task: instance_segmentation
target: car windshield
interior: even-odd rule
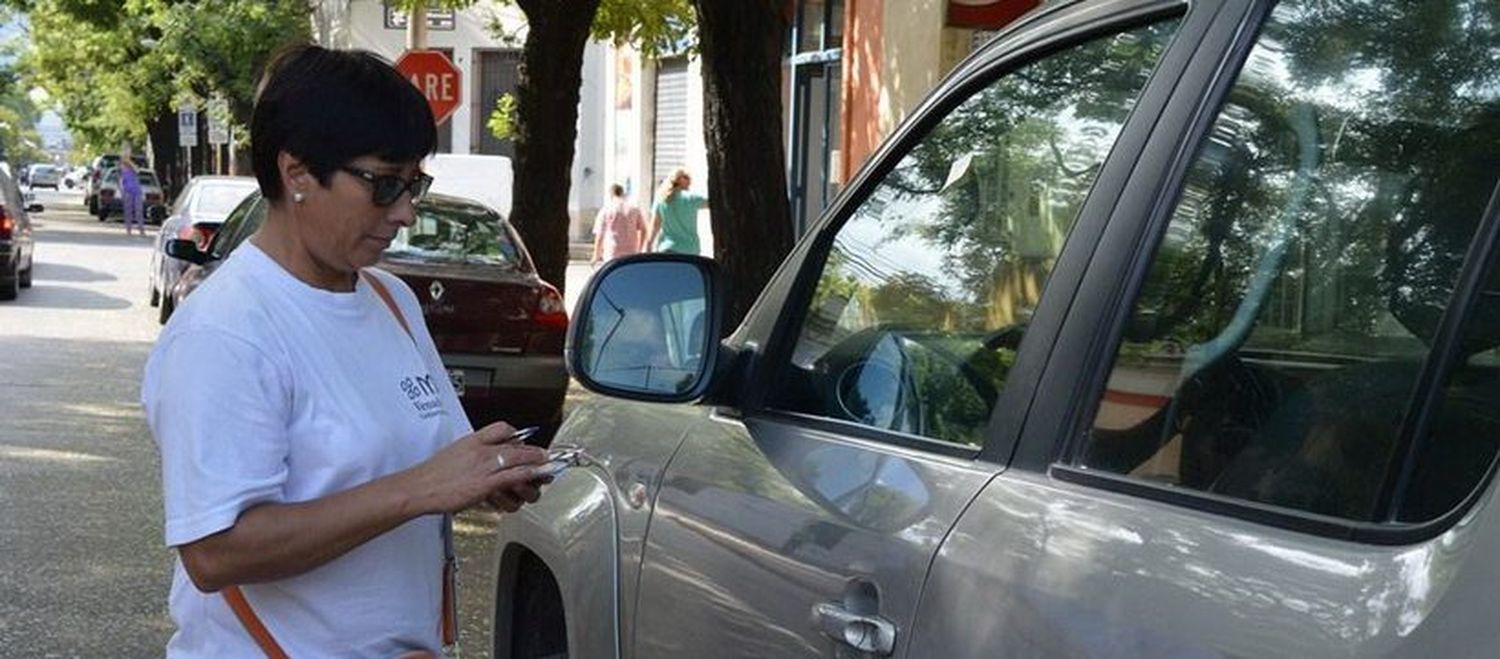
[[[417,222],[411,227],[402,229],[385,252],[393,258],[416,258],[449,262],[520,267],[523,262],[519,245],[505,222],[496,213],[478,205],[432,200],[417,207]]]
[[[190,214],[201,217],[225,217],[256,188],[255,183],[245,183],[212,183],[204,184],[197,191],[190,209]]]

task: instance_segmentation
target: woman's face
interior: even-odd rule
[[[352,272],[374,264],[399,230],[415,222],[415,210],[410,191],[403,192],[391,205],[379,206],[373,200],[374,184],[342,167],[334,171],[326,188],[315,183],[300,189],[306,197],[302,203],[291,202],[290,194],[298,189],[289,190],[287,201],[301,207],[299,215],[308,227],[301,235],[310,255],[324,267],[343,272]],[[391,163],[372,156],[363,156],[348,162],[346,168],[368,172],[375,176],[396,175],[408,182],[420,173],[419,162]]]
[[[679,189],[685,190],[690,188],[692,180],[690,175],[682,174],[674,182],[675,186]]]

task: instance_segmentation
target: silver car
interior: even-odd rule
[[[1500,511],[1492,481],[1500,434],[1500,274],[1496,268],[1500,167],[1500,24],[1492,2],[1368,3],[1121,0],[1050,4],[1013,25],[956,68],[871,159],[797,245],[738,327],[724,326],[729,282],[708,259],[649,254],[606,264],[580,298],[567,347],[571,373],[597,396],[569,415],[554,441],[581,449],[578,462],[499,529],[495,657],[1194,657],[1493,656],[1500,645]]]
[[[172,239],[192,239],[202,250],[206,250],[214,235],[232,211],[246,198],[258,189],[258,183],[254,177],[198,176],[191,179],[174,202],[156,237],[156,245],[152,251],[148,285],[150,306],[159,308],[158,321],[164,325],[174,311],[174,300],[170,293],[189,263],[166,255],[165,244]]]

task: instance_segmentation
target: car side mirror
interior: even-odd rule
[[[163,249],[166,255],[197,265],[201,265],[211,260],[209,255],[199,249],[195,241],[187,239],[172,239],[167,242]]]
[[[703,257],[675,254],[643,254],[611,261],[594,276],[578,301],[569,333],[566,351],[568,370],[585,387],[600,394],[656,402],[688,402],[702,398],[710,389],[720,353],[719,335],[727,297],[723,293],[723,280],[716,263]]]
[[[167,219],[168,215],[168,209],[162,205],[154,205],[149,208],[147,214],[148,218],[151,222],[159,224]]]
[[[26,206],[26,211],[29,213],[37,213],[44,212],[45,208],[44,208],[43,204],[34,202]]]

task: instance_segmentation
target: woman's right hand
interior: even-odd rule
[[[409,471],[411,494],[420,513],[424,514],[457,512],[487,500],[498,491],[510,491],[533,482],[537,477],[533,467],[543,464],[547,458],[543,449],[510,441],[516,429],[504,422],[498,422],[484,427],[455,441],[424,462]]]

